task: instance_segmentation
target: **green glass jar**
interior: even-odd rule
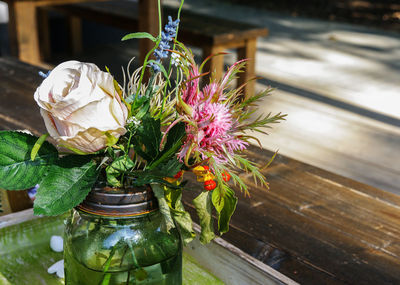
[[[64,243],[65,277],[65,284],[70,285],[143,284],[182,284],[182,242],[177,229],[173,229],[168,233],[161,229],[162,218],[157,202],[150,188],[113,189],[104,187],[92,190],[84,202],[72,211],[71,215],[66,223]]]

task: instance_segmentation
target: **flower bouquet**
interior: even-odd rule
[[[245,99],[241,92],[244,86],[234,89],[230,88],[231,83],[246,64],[246,60],[238,61],[230,67],[222,78],[215,78],[211,72],[210,81],[201,85],[204,65],[211,56],[198,66],[191,51],[176,39],[179,20],[173,21],[170,16],[168,23],[158,37],[145,33],[135,33],[127,35],[122,39],[147,38],[155,42],[154,48],[148,53],[142,66],[131,73],[129,66],[124,74],[124,83],[118,83],[108,71],[101,71],[95,64],[70,61],[62,63],[52,70],[37,89],[34,95],[49,134],[38,137],[20,131],[0,131],[0,188],[11,190],[38,188],[33,208],[36,215],[59,215],[79,206],[93,189],[100,187],[115,190],[145,187],[153,192],[161,212],[161,231],[169,233],[177,230],[182,241],[188,244],[194,237],[191,216],[184,208],[181,198],[186,190],[184,177],[194,173],[202,191],[193,201],[201,226],[200,240],[204,243],[210,242],[215,236],[211,212],[216,211],[218,219],[218,231],[222,234],[228,231],[230,219],[235,210],[237,199],[233,186],[248,196],[248,189],[241,179],[239,173],[249,173],[267,187],[267,183],[258,165],[246,159],[243,152],[255,138],[249,134],[249,130],[264,133],[269,126],[285,118],[283,114],[267,115],[252,119],[255,104],[270,93],[270,89]],[[125,233],[124,240],[134,237],[132,228],[121,228],[125,223],[117,222],[118,230],[112,234],[110,243],[101,246],[109,251],[98,258],[103,258],[101,270],[102,280],[110,280],[107,271],[117,261],[111,259],[119,254],[115,246]],[[147,276],[148,272],[138,258],[138,254],[129,246],[121,247],[119,266],[123,268],[125,255],[135,260],[133,276],[138,280]],[[100,231],[99,227],[86,224],[87,229]],[[150,79],[145,83],[145,72],[150,72]],[[56,146],[45,140],[51,136]],[[163,59],[169,59],[169,63],[163,64]]]

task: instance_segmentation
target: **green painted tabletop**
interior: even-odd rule
[[[31,220],[0,229],[0,285],[33,285],[40,284],[53,285],[64,284],[64,280],[57,278],[55,274],[51,275],[47,273],[47,269],[57,261],[63,258],[63,254],[54,252],[50,248],[50,239],[52,235],[62,235],[64,226],[63,223],[63,217],[48,217]],[[195,259],[186,253],[183,254],[183,284],[199,284],[203,285],[212,284],[224,284],[220,280],[199,266]]]

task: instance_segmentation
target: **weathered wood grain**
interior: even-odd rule
[[[246,198],[237,193],[240,199],[231,224],[231,231],[222,237],[249,254],[268,264],[296,281],[305,284],[400,284],[400,197],[378,189],[300,162],[279,154],[269,168],[264,171],[271,185],[268,191],[255,185],[249,177],[242,176],[250,186],[251,198]],[[41,118],[33,99],[33,92],[41,80],[37,75],[38,69],[9,59],[0,58],[0,115],[9,119],[0,121],[0,128],[14,128],[13,122],[22,123],[33,132],[41,133],[45,132]],[[273,153],[253,146],[248,149],[247,155],[260,164],[266,163]],[[193,212],[191,201],[197,194],[200,186],[191,181],[184,194],[185,206]]]
[[[250,187],[251,198],[240,197],[236,212],[232,220],[233,227],[258,240],[281,250],[287,255],[297,259],[298,263],[309,266],[339,283],[346,282],[353,284],[395,284],[400,281],[399,264],[399,218],[400,212],[398,196],[388,193],[382,193],[378,189],[332,174],[327,175],[324,171],[279,155],[274,162],[265,173],[270,183],[270,190],[266,191],[254,185],[252,179],[243,177]],[[248,154],[253,160],[264,163],[272,156],[271,152],[251,146]],[[296,279],[292,272],[282,271],[295,280],[309,284],[321,284],[320,281],[303,280],[300,272]],[[192,208],[190,200],[198,193],[188,190],[184,195],[187,205]],[[247,248],[248,239],[244,239],[238,247]],[[235,243],[236,236],[227,235],[227,241]],[[250,254],[257,255],[259,248],[250,248]],[[191,184],[187,187],[191,189],[197,186]],[[287,261],[283,257],[282,266]],[[379,196],[372,195],[378,192]]]

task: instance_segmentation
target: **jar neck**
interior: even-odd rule
[[[102,217],[118,218],[142,216],[159,210],[158,202],[150,186],[146,186],[142,187],[117,188],[105,187],[94,187],[86,198],[76,209],[82,212]]]

